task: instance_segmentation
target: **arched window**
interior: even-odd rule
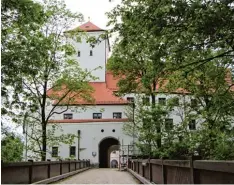
[[[93,56],[93,52],[94,51],[90,50],[90,56]]]
[[[81,54],[79,50],[77,55],[79,58]]]

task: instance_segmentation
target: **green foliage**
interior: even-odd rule
[[[24,146],[21,138],[13,133],[14,132],[7,132],[9,133],[5,133],[5,135],[1,140],[1,159],[5,162],[20,162],[22,160],[23,156],[23,150]]]
[[[108,15],[110,20],[109,23],[113,28],[110,33],[118,32],[119,36],[115,44],[112,55],[108,63],[108,67],[116,76],[120,76],[121,79],[118,84],[120,88],[120,94],[132,92],[143,93],[152,97],[152,106],[145,111],[138,111],[136,117],[142,118],[149,115],[148,111],[152,113],[147,122],[148,125],[136,127],[138,133],[139,147],[148,155],[150,150],[154,156],[160,157],[179,158],[197,153],[206,159],[233,159],[233,147],[230,141],[233,141],[233,123],[234,111],[233,77],[234,36],[233,35],[234,16],[233,11],[234,6],[232,1],[204,1],[199,0],[191,1],[156,0],[156,1],[125,0],[112,11]],[[166,92],[170,93],[180,92],[179,101],[173,98],[168,101],[165,109],[168,114],[175,113],[181,120],[180,125],[175,127],[168,132],[164,128],[163,121],[160,122],[156,117],[161,115],[158,106],[155,102],[155,92]],[[197,131],[189,132],[187,127],[192,119],[197,120],[201,126]],[[124,127],[131,134],[133,125]],[[162,140],[162,145],[160,148],[160,142],[156,142],[160,137]],[[165,86],[163,79],[168,79],[167,85]],[[193,105],[189,102],[194,99]],[[158,89],[158,85],[161,85],[161,89]],[[145,123],[142,119],[140,123]],[[133,118],[131,114],[129,118]]]
[[[12,7],[17,12],[18,8],[21,7],[20,3],[25,3],[24,6],[30,6],[28,10],[23,9],[19,9],[19,21],[22,15],[25,25],[15,24],[15,20],[18,24],[18,19],[6,19],[2,29],[11,30],[2,38],[3,48],[3,70],[2,72],[5,96],[4,107],[4,111],[12,121],[24,127],[24,131],[28,139],[28,150],[36,154],[40,155],[41,161],[46,159],[47,146],[56,141],[60,141],[64,143],[71,143],[76,136],[71,134],[66,135],[60,132],[60,136],[56,135],[54,128],[47,130],[49,120],[55,115],[64,113],[69,109],[69,105],[79,98],[79,99],[91,102],[94,99],[90,96],[93,90],[88,83],[93,78],[90,71],[81,69],[78,62],[74,56],[76,51],[71,42],[66,41],[81,41],[81,37],[86,35],[78,31],[66,32],[75,21],[79,21],[83,19],[82,15],[78,13],[73,13],[67,9],[64,1],[56,0],[44,1],[40,4],[27,1],[17,2],[12,3],[17,7]],[[9,4],[10,8],[4,10],[6,15],[14,16],[14,11],[11,11],[11,5]],[[28,11],[34,11],[33,16],[29,18]],[[37,16],[41,17],[40,21],[36,20]],[[25,12],[28,16],[23,17]],[[64,105],[60,110],[60,105]],[[3,1],[7,5],[7,1]],[[40,7],[40,15],[38,12]]]

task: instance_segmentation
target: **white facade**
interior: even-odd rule
[[[106,138],[114,138],[122,142],[127,145],[131,143],[132,142],[132,138],[128,136],[125,135],[122,130],[123,124],[124,123],[118,122],[101,122],[99,123],[60,123],[63,129],[63,133],[77,134],[77,131],[80,130],[80,159],[90,159],[92,164],[98,164],[99,162],[99,145],[102,140]],[[69,146],[62,143],[59,147],[59,156],[63,158],[63,159],[71,157],[69,155]],[[77,150],[78,144],[78,140],[77,138],[72,146],[76,146],[76,150]],[[54,160],[58,158],[54,158],[49,154],[47,154],[47,158]],[[76,151],[76,157],[74,158],[78,159],[78,156]],[[96,156],[93,156],[93,152],[95,152]],[[58,131],[58,135],[60,134]]]

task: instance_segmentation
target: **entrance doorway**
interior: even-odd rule
[[[116,150],[116,147],[113,147],[114,145],[117,146],[119,145],[119,141],[117,139],[110,137],[103,139],[99,144],[99,167],[102,168],[106,168],[110,167],[110,153],[114,150]]]

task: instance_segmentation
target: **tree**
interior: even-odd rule
[[[22,89],[22,85],[19,83],[14,83],[17,81],[21,81],[21,78],[18,74],[22,71],[26,71],[33,70],[28,67],[31,62],[29,55],[26,59],[25,56],[29,53],[35,53],[34,49],[35,39],[35,30],[39,29],[46,19],[46,16],[43,11],[43,7],[38,3],[28,0],[14,1],[16,0],[2,0],[1,3],[1,21],[2,19],[1,30],[2,35],[1,44],[2,44],[1,51],[2,67],[1,74],[1,78],[2,84],[1,91],[3,98],[4,102],[3,103],[2,114],[8,113],[5,106],[9,106],[8,99],[11,94],[9,86],[19,91]],[[17,92],[13,95],[17,98]]]
[[[152,96],[152,111],[156,105],[155,100],[155,94],[158,90],[158,86],[162,87],[165,83],[167,78],[174,79],[177,88],[170,88],[165,91],[169,93],[173,92],[179,88],[183,88],[190,92],[190,88],[186,89],[180,82],[189,83],[195,88],[197,84],[195,80],[198,74],[203,77],[207,86],[204,90],[200,87],[195,94],[199,93],[204,95],[203,91],[209,92],[208,97],[212,94],[213,100],[219,102],[233,102],[233,97],[228,91],[222,101],[220,97],[222,93],[218,94],[209,90],[213,88],[218,89],[219,85],[226,90],[233,87],[233,81],[228,84],[224,81],[226,72],[223,68],[229,68],[233,77],[233,56],[234,52],[233,44],[234,38],[232,33],[234,24],[233,13],[233,1],[203,1],[199,0],[193,1],[174,1],[170,0],[162,1],[154,1],[126,0],[107,15],[111,18],[109,24],[114,26],[110,32],[118,32],[119,36],[116,42],[113,50],[113,54],[108,64],[109,69],[116,75],[121,77],[119,83],[120,93],[127,93],[131,92],[144,93]],[[216,107],[214,102],[205,105],[204,112],[206,119],[210,119],[210,126],[215,114],[221,119],[227,118],[233,120],[230,116],[230,108],[225,107],[222,114]],[[186,106],[185,113],[186,117],[182,117],[182,125],[188,126],[189,120],[199,115],[199,113],[192,115],[194,108],[190,106]],[[206,70],[202,70],[205,64],[211,65],[213,76],[209,74],[208,70],[209,66],[205,66]],[[213,86],[211,82],[213,77],[216,79],[217,86]],[[180,79],[176,78],[175,71],[182,75]],[[160,149],[161,143],[161,137],[157,142]],[[161,128],[159,124],[157,132],[161,134]],[[158,123],[156,118],[152,117],[154,123]],[[222,67],[214,69],[212,65]],[[185,77],[190,74],[191,80]],[[191,138],[190,135],[186,134],[186,138]],[[203,96],[205,102],[208,99]],[[185,145],[188,149],[191,146]],[[195,92],[191,90],[191,95]],[[195,143],[192,147],[194,151]],[[215,73],[221,76],[215,76]],[[214,115],[211,111],[215,111]]]
[[[208,159],[215,159],[219,158],[224,159],[224,158],[229,159],[233,158],[234,150],[231,149],[232,147],[231,141],[234,136],[233,130],[234,116],[233,112],[234,108],[234,97],[233,86],[230,71],[228,67],[224,64],[217,61],[214,63],[208,63],[201,66],[186,74],[184,71],[178,71],[168,77],[169,81],[168,86],[172,91],[181,87],[185,89],[191,93],[189,100],[193,100],[193,105],[190,105],[190,110],[187,110],[186,123],[194,119],[198,121],[198,130],[192,139],[194,140],[193,142],[197,147],[201,156]],[[222,143],[226,143],[226,147],[230,149],[230,152],[228,153],[224,150],[217,153],[217,144],[220,140],[219,146]],[[222,154],[223,151],[226,154]]]
[[[6,127],[2,127],[2,131],[1,146],[1,157],[4,162],[18,162],[22,160],[23,156],[23,143],[21,138],[7,128]]]
[[[72,39],[79,42],[83,33],[76,31],[66,32],[75,21],[83,19],[81,14],[73,13],[67,9],[65,3],[62,1],[52,0],[54,1],[46,1],[42,4],[43,10],[46,20],[43,25],[29,33],[31,39],[24,42],[29,45],[27,45],[23,60],[17,63],[17,67],[19,68],[18,75],[21,78],[13,79],[16,85],[13,86],[15,94],[18,92],[19,96],[13,97],[13,101],[8,104],[14,111],[16,115],[11,115],[14,121],[29,128],[26,134],[31,143],[31,151],[40,155],[41,160],[46,160],[47,144],[50,143],[51,136],[54,136],[54,128],[49,132],[47,128],[51,118],[52,120],[54,115],[66,112],[71,104],[78,99],[88,101],[92,101],[90,94],[92,93],[93,89],[89,86],[88,81],[94,78],[88,70],[82,70],[79,66],[74,55],[76,52],[73,45],[66,41]],[[69,142],[76,137],[68,134],[66,135],[57,136],[54,138],[59,138],[65,142]],[[17,86],[22,87],[18,89],[14,88]],[[61,105],[66,108],[62,109],[61,110]],[[10,84],[14,84],[12,80]],[[28,66],[24,68],[26,64]]]
[[[165,65],[164,60],[165,54],[165,47],[160,45],[161,39],[161,35],[152,35],[146,31],[149,31],[143,26],[139,20],[141,16],[139,12],[145,8],[139,4],[139,6],[132,6],[131,1],[123,1],[123,4],[114,9],[109,15],[110,20],[109,24],[113,24],[114,28],[109,33],[118,32],[120,39],[117,39],[110,59],[107,64],[108,69],[112,71],[115,76],[121,77],[118,83],[120,88],[119,91],[120,94],[135,92],[144,94],[151,97],[152,101],[151,108],[154,109],[156,102],[155,93],[162,77],[164,73],[163,72]],[[158,137],[157,144],[160,149],[161,146],[161,139],[162,138]],[[157,125],[157,132],[160,136],[160,125]],[[155,125],[157,122],[157,118],[153,116],[152,118]],[[120,17],[122,19],[122,23],[117,22]]]

